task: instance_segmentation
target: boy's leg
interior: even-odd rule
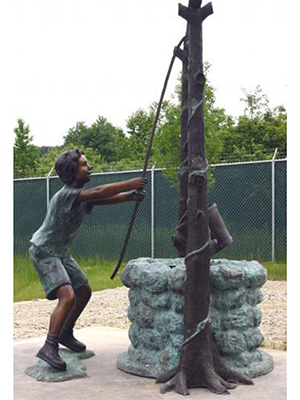
[[[66,364],[60,357],[58,353],[58,336],[65,321],[67,316],[74,304],[75,296],[71,281],[69,275],[65,269],[61,259],[46,253],[38,247],[33,244],[28,251],[32,262],[37,272],[46,293],[46,297],[50,300],[58,298],[58,303],[51,315],[50,319],[49,330],[46,341],[44,345],[37,354],[37,356],[45,361],[50,365],[55,368],[62,370],[66,370]]]
[[[70,312],[60,333],[59,338],[59,342],[67,347],[72,350],[76,352],[84,351],[86,348],[85,344],[82,343],[74,338],[73,333],[73,329],[77,320],[81,314],[88,302],[91,296],[91,289],[86,276],[74,258],[70,256],[63,258],[62,262],[72,284],[76,297],[75,302]]]
[[[73,328],[77,320],[85,308],[90,299],[91,295],[91,290],[90,286],[87,282],[77,290],[76,289],[75,296],[75,300],[72,308],[68,314],[64,326],[68,326]]]
[[[68,314],[59,336],[59,342],[72,350],[76,352],[84,351],[86,348],[85,344],[81,342],[74,338],[73,334],[73,330],[76,322],[79,317],[85,308],[91,296],[91,291],[90,284],[86,283],[76,290],[75,295],[75,299],[74,304],[72,308]]]
[[[50,317],[49,332],[54,335],[59,335],[60,332],[67,318],[75,303],[76,299],[73,289],[71,285],[63,285],[57,289],[56,293],[57,299],[58,297],[58,302]]]
[[[61,370],[66,370],[66,363],[59,357],[58,350],[59,334],[64,323],[74,303],[75,299],[75,295],[71,285],[63,285],[56,290],[56,295],[59,301],[57,305],[51,315],[50,320],[49,330],[46,341],[44,345],[36,355],[54,368]]]

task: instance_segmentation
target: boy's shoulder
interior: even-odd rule
[[[68,204],[72,204],[76,198],[81,189],[73,188],[65,185],[58,191],[54,194],[51,200],[52,204],[55,205],[59,204],[59,206],[62,206],[62,204],[66,204],[68,209],[69,208]]]
[[[73,188],[69,186],[65,185],[55,194],[58,197],[63,197],[72,195],[76,195],[83,189],[81,188]]]

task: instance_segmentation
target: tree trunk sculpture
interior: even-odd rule
[[[188,162],[186,163],[186,155],[182,149],[181,179],[184,179],[185,168],[187,167],[188,179],[188,196],[186,217],[184,214],[184,199],[186,189],[182,188],[180,195],[182,220],[178,228],[179,234],[185,230],[179,227],[186,222],[187,233],[186,254],[183,246],[181,245],[182,252],[185,256],[186,273],[184,324],[185,330],[183,348],[178,366],[172,370],[159,376],[157,380],[158,383],[165,383],[161,388],[161,393],[171,390],[184,395],[190,394],[187,388],[206,387],[211,391],[218,394],[229,393],[228,389],[236,388],[236,383],[253,384],[250,379],[226,367],[216,349],[212,338],[209,313],[210,307],[210,261],[215,243],[211,240],[208,221],[206,164],[203,112],[203,92],[205,81],[205,77],[203,73],[202,46],[202,23],[213,11],[211,2],[201,7],[202,0],[190,0],[188,7],[179,4],[179,15],[188,21],[188,118],[187,123],[188,149]],[[186,141],[185,136],[182,140],[182,146],[186,147]]]

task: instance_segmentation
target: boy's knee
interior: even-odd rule
[[[61,286],[57,291],[57,296],[59,300],[65,303],[70,307],[74,304],[76,298],[75,294],[71,285],[63,285],[65,286]]]

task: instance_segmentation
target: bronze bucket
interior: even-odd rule
[[[213,203],[212,205],[208,207],[209,226],[211,233],[211,239],[216,239],[218,243],[218,244],[214,253],[216,253],[221,250],[228,245],[232,243],[232,238],[220,214],[219,213],[216,203]]]

